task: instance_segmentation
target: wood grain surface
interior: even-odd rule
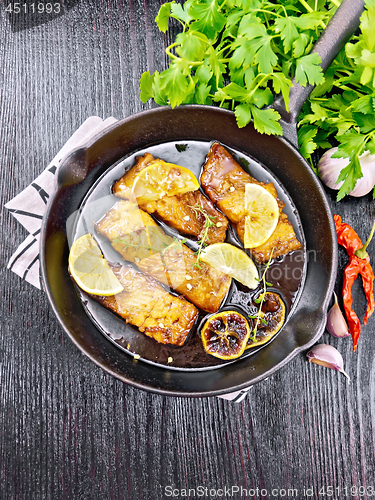
[[[145,499],[183,498],[185,488],[205,493],[198,498],[371,498],[375,496],[375,316],[363,328],[357,352],[353,354],[351,339],[335,339],[325,333],[321,340],[337,347],[343,356],[350,383],[339,373],[307,362],[302,353],[272,377],[253,387],[244,402],[236,404],[217,398],[189,399],[165,397],[134,389],[109,376],[81,353],[64,333],[56,320],[45,295],[5,268],[9,258],[27,233],[2,206],[40,173],[79,125],[90,115],[125,117],[152,106],[139,100],[139,80],[143,71],[166,68],[164,49],[168,41],[153,22],[162,0],[80,0],[69,5],[64,14],[38,24],[25,16],[21,27],[5,13],[6,0],[0,3],[0,145],[1,241],[0,430],[0,499]],[[354,226],[364,240],[368,234],[375,214],[374,202],[368,197],[334,203],[334,193],[328,192],[332,210]],[[365,300],[359,280],[355,285],[355,308],[363,318]],[[340,249],[336,291],[340,293],[342,271],[347,262],[345,250]],[[375,260],[375,243],[369,250]]]

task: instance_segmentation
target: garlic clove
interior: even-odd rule
[[[334,296],[335,300],[334,304],[329,311],[327,317],[326,328],[331,335],[337,338],[351,337],[350,332],[346,321],[342,313],[338,303],[337,296],[334,291]]]
[[[318,344],[313,347],[307,354],[309,361],[325,367],[333,369],[338,371],[344,374],[348,379],[350,381],[348,374],[344,371],[343,366],[343,359],[340,353],[333,346],[325,344]]]

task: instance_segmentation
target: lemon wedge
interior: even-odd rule
[[[132,187],[129,201],[136,202],[141,205],[153,201],[160,199],[165,196],[171,196],[183,194],[187,192],[199,190],[199,185],[198,181],[192,172],[187,168],[160,160],[156,160],[137,174]]]
[[[230,276],[251,289],[255,289],[259,283],[258,279],[259,275],[257,268],[251,258],[244,252],[240,249],[228,243],[217,243],[208,246],[201,252],[201,260],[218,270]]]
[[[69,256],[69,270],[77,285],[86,292],[93,295],[108,296],[114,295],[123,291],[123,288],[105,260],[96,242],[91,234],[87,233],[76,240],[72,245]]]
[[[277,225],[279,217],[279,207],[276,199],[266,188],[254,183],[250,183],[245,185],[245,211],[244,248],[254,248],[260,246],[268,240],[274,231]]]

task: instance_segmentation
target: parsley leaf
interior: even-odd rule
[[[237,121],[239,127],[244,127],[250,122],[252,117],[251,110],[251,106],[248,104],[240,104],[236,106],[235,110],[235,114]]]
[[[357,180],[363,176],[358,156],[354,156],[353,158],[346,167],[342,169],[338,178],[337,183],[344,181],[338,192],[337,201],[339,201],[346,196],[349,192],[353,190],[356,184]]]
[[[322,69],[319,65],[321,61],[320,56],[316,53],[312,53],[297,59],[296,68],[296,73],[295,77],[297,82],[304,86],[308,83],[311,85],[322,84],[324,81],[324,77]]]
[[[293,57],[297,58],[302,57],[304,53],[309,52],[307,48],[309,44],[311,41],[311,39],[309,35],[305,33],[300,33],[298,38],[293,41]]]
[[[172,2],[171,7],[171,17],[172,17],[178,20],[183,23],[188,24],[192,19],[190,15],[189,16],[189,11],[191,3],[191,0],[188,0],[182,5]]]
[[[152,89],[154,94],[153,98],[158,105],[164,105],[168,104],[168,99],[163,90],[162,85],[162,80],[160,74],[156,71],[153,75]]]
[[[163,32],[164,34],[168,29],[168,22],[170,17],[171,11],[171,5],[175,2],[167,2],[162,5],[155,20],[158,26],[159,30]]]
[[[271,73],[273,69],[277,62],[277,57],[272,48],[271,43],[271,37],[263,37],[258,43],[260,46],[256,53],[255,57],[255,61],[258,65],[259,71],[261,73]]]
[[[185,76],[178,65],[174,64],[169,67],[163,74],[163,89],[167,89],[170,94],[169,101],[172,107],[174,107],[182,103],[186,94],[188,88],[188,84],[187,80]]]
[[[316,134],[317,136],[317,131],[316,127],[309,125],[305,125],[300,128],[298,135],[300,153],[305,157],[310,157],[312,153],[316,150],[317,146],[316,142],[314,141]]]
[[[218,34],[224,27],[226,19],[220,12],[219,5],[217,0],[202,0],[199,2],[193,2],[191,6],[190,13],[196,20],[191,24],[191,28],[195,30],[200,31],[212,39],[216,39]]]
[[[353,131],[349,131],[342,135],[338,136],[338,140],[340,141],[340,145],[338,151],[332,156],[335,158],[346,157],[351,159],[355,156],[362,154],[365,145],[365,141],[366,137],[358,132],[354,130]]]
[[[199,83],[196,89],[194,97],[194,102],[197,104],[206,104],[211,90],[211,87],[209,86],[205,83]]]
[[[140,98],[143,103],[146,103],[150,98],[154,97],[154,93],[152,88],[154,77],[151,77],[149,71],[147,71],[142,74],[140,82],[140,90],[141,88]]]
[[[189,61],[201,60],[205,53],[208,41],[205,35],[195,31],[191,30],[190,31],[178,34],[176,38],[176,42],[178,46],[176,50],[177,54],[183,58],[187,59]]]
[[[262,133],[268,134],[269,135],[273,134],[278,135],[282,135],[282,130],[281,126],[279,122],[280,117],[279,113],[272,109],[260,109],[255,106],[251,106],[251,111],[254,121],[255,129]]]
[[[276,94],[282,94],[284,100],[285,106],[287,111],[289,111],[289,101],[290,103],[289,94],[289,90],[292,85],[292,81],[288,78],[281,72],[273,72],[272,76],[271,76],[273,84],[274,89]]]
[[[299,37],[299,33],[296,26],[295,17],[291,16],[291,17],[278,18],[275,22],[276,31],[281,34],[281,39],[283,40],[283,44],[285,52],[289,52],[293,44]]]

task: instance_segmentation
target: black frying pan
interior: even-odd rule
[[[56,190],[50,201],[43,223],[41,238],[41,265],[44,287],[57,318],[74,343],[91,359],[110,374],[136,387],[163,394],[183,396],[207,396],[225,394],[254,384],[274,373],[299,353],[315,343],[324,330],[327,310],[335,282],[337,267],[337,244],[335,228],[325,194],[319,181],[307,163],[296,149],[296,119],[303,103],[312,89],[295,86],[291,95],[290,113],[286,113],[281,101],[277,101],[274,107],[281,112],[284,137],[260,135],[251,124],[239,130],[232,112],[215,107],[192,105],[172,109],[163,107],[140,113],[119,122],[92,140],[88,145],[73,152],[60,168]],[[188,372],[171,370],[137,361],[119,349],[100,332],[86,314],[68,272],[68,245],[67,220],[80,206],[86,194],[97,179],[112,165],[130,153],[154,145],[174,141],[211,141],[216,140],[235,150],[251,155],[269,168],[289,193],[300,215],[309,252],[305,284],[295,311],[288,319],[280,335],[253,355],[213,370],[202,372],[192,370]],[[359,17],[364,7],[363,0],[345,0],[315,48],[322,57],[322,65],[325,70],[359,23]]]

